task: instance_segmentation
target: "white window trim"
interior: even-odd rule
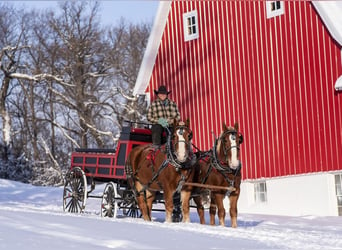
[[[284,9],[284,1],[266,1],[266,12],[267,18],[271,18],[284,14],[285,10]],[[275,2],[280,2],[280,9],[276,10],[271,10],[272,3],[274,3]]]
[[[258,204],[265,203],[267,203],[268,200],[267,195],[267,187],[266,182],[258,182],[254,183],[254,202]],[[264,190],[262,191],[260,191],[260,187],[261,183],[264,187]],[[261,194],[263,194],[263,199],[261,199]]]
[[[199,30],[198,19],[197,10],[192,10],[194,11],[187,12],[183,14],[183,24],[184,40],[187,41],[193,40],[199,38]],[[188,33],[188,29],[187,20],[189,17],[195,17],[195,21],[196,33],[189,35]]]

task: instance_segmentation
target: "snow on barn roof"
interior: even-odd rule
[[[312,3],[321,17],[326,27],[330,33],[330,34],[341,47],[342,45],[342,1],[312,1]],[[342,90],[342,76],[341,76],[336,80],[335,84],[335,88],[338,92]],[[342,63],[342,58],[341,60],[341,65]]]
[[[156,16],[154,20],[153,28],[152,28],[147,45],[143,59],[138,75],[135,86],[133,91],[133,95],[144,94],[149,82],[157,54],[159,46],[165,26],[167,21],[169,10],[171,6],[172,1],[161,1],[159,4]]]
[[[316,9],[318,13],[322,19],[326,27],[330,33],[333,38],[342,46],[342,1],[312,1],[312,3]]]
[[[146,89],[148,85],[152,72],[155,61],[158,51],[159,46],[168,16],[172,1],[161,1],[159,4],[153,27],[149,38],[147,46],[140,69],[138,75],[136,83],[133,91],[133,95],[145,94]],[[342,1],[312,1],[313,5],[322,19],[326,27],[335,41],[342,47]],[[342,76],[340,76],[337,81],[335,85],[336,89],[342,88]]]

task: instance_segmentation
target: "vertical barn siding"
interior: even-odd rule
[[[285,14],[271,19],[266,18],[265,1],[174,1],[171,7],[148,89],[152,92],[163,82],[172,90],[171,98],[179,104],[183,120],[189,118],[194,132],[194,144],[202,150],[209,150],[213,145],[214,139],[221,131],[223,121],[232,126],[237,120],[246,140],[242,146],[243,178],[248,179],[289,175],[342,169],[342,160],[340,156],[342,138],[341,125],[341,94],[334,92],[334,82],[342,74],[341,63],[341,48],[333,41],[310,2],[306,1],[285,1]],[[184,42],[182,13],[197,9],[200,39]]]

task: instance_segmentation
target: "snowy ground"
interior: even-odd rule
[[[39,187],[0,179],[0,249],[10,250],[15,249],[47,249],[51,250],[72,249],[88,250],[93,249],[219,249],[342,249],[342,217],[291,217],[245,214],[240,214],[238,218],[238,229],[198,224],[198,217],[194,209],[191,214],[192,223],[164,223],[164,212],[153,212],[154,222],[146,222],[141,219],[121,217],[115,219],[109,218],[101,218],[99,209],[101,201],[97,199],[89,199],[85,214],[72,214],[64,213],[62,207],[62,198],[63,188]],[[225,224],[231,224],[228,217]]]

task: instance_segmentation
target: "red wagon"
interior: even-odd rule
[[[87,198],[101,198],[101,216],[116,217],[117,210],[121,208],[124,214],[134,217],[138,216],[139,213],[135,198],[131,190],[127,187],[127,183],[125,171],[125,163],[128,155],[131,150],[138,145],[147,144],[152,142],[151,131],[148,124],[128,122],[128,126],[123,127],[116,149],[84,149],[80,148],[71,153],[71,166],[65,177],[65,182],[63,196],[63,209],[68,212],[79,213],[85,210]],[[101,196],[97,195],[90,195],[95,188],[95,182],[107,183]],[[142,128],[136,126],[143,126]]]

